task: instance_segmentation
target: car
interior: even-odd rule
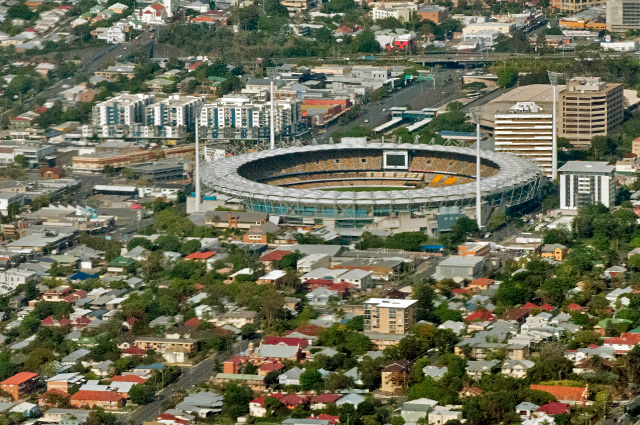
[[[365,119],[364,122],[365,123],[369,123],[369,119]]]
[[[383,112],[387,112],[387,108],[385,108],[384,107]]]

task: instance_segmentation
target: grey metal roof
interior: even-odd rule
[[[339,205],[347,206],[356,204],[361,205],[417,204],[435,201],[454,201],[475,197],[475,182],[468,183],[439,188],[429,187],[418,189],[387,191],[347,192],[312,189],[298,189],[274,186],[256,182],[239,175],[238,170],[243,165],[259,160],[289,154],[342,150],[394,150],[425,151],[472,156],[476,154],[474,149],[448,146],[380,143],[372,143],[364,145],[342,144],[306,146],[262,151],[230,157],[204,166],[202,179],[204,184],[219,192],[234,196],[267,202],[287,201],[326,206]],[[481,155],[483,160],[495,163],[500,170],[495,175],[482,179],[482,191],[485,196],[516,188],[541,178],[541,172],[537,165],[531,161],[503,153],[488,151],[482,151]]]
[[[611,173],[615,168],[614,166],[610,165],[606,162],[584,161],[569,161],[557,171],[564,172],[587,173]]]

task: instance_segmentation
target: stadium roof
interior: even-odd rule
[[[203,183],[220,192],[247,199],[258,200],[269,203],[279,201],[304,203],[327,206],[338,205],[348,206],[354,204],[363,205],[419,204],[423,203],[456,201],[475,197],[475,182],[444,187],[427,187],[419,189],[384,191],[338,191],[311,189],[299,189],[275,186],[255,182],[239,175],[238,170],[243,165],[262,159],[289,154],[343,150],[393,150],[428,151],[436,153],[457,154],[474,157],[476,150],[468,148],[436,145],[376,143],[361,145],[340,143],[336,144],[295,147],[272,150],[267,150],[226,158],[207,165],[203,171]],[[482,189],[483,197],[521,186],[541,177],[541,171],[534,162],[507,154],[488,151],[482,151],[482,158],[496,164],[500,170],[495,175],[482,179]]]

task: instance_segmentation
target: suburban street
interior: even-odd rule
[[[120,424],[140,424],[146,421],[151,421],[164,410],[162,405],[165,399],[175,393],[187,390],[208,380],[214,373],[213,369],[216,358],[221,363],[228,358],[241,352],[247,349],[249,340],[244,340],[235,343],[230,351],[221,353],[211,356],[192,367],[183,368],[183,373],[177,381],[169,385],[157,393],[157,398],[153,403],[138,407],[135,411],[120,419]]]

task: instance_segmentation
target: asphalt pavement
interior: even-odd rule
[[[462,84],[456,81],[445,81],[449,78],[453,78],[455,73],[448,71],[435,74],[435,88],[429,80],[424,80],[392,93],[386,98],[378,102],[372,102],[363,106],[362,116],[345,124],[337,124],[327,127],[326,133],[316,139],[321,142],[326,142],[332,133],[346,131],[355,126],[364,126],[372,129],[390,120],[389,108],[407,106],[417,110],[428,107],[437,108],[457,98]]]
[[[235,343],[231,351],[211,356],[192,367],[183,369],[183,373],[179,379],[158,392],[155,402],[139,407],[133,412],[125,417],[120,417],[120,424],[141,424],[146,421],[153,421],[163,410],[162,403],[169,398],[175,393],[188,390],[208,380],[214,373],[213,369],[216,358],[221,363],[228,358],[241,352],[247,349],[249,340],[245,340]]]

